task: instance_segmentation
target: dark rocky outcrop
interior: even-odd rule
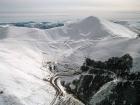
[[[112,95],[111,93],[108,97],[107,95],[106,98],[100,102],[95,105],[140,105],[140,99],[139,101],[140,97],[140,81],[120,81],[112,90]]]
[[[0,94],[3,94],[5,92],[1,91],[0,90]]]
[[[132,68],[133,61],[132,57],[128,54],[125,54],[125,55],[119,58],[120,57],[114,57],[110,58],[106,61],[102,62],[103,61],[96,61],[89,59],[91,58],[86,58],[85,62],[84,63],[82,67],[81,65],[81,70],[84,71],[88,71],[89,67],[89,66],[94,68],[105,69],[109,71],[111,71],[117,74],[117,75],[121,75],[127,73],[129,73],[131,68]]]
[[[140,81],[139,83],[140,77],[140,73],[131,73],[130,70],[131,69],[133,65],[133,61],[132,57],[128,54],[127,54],[121,57],[114,57],[110,58],[106,61],[96,61],[89,59],[91,58],[87,58],[81,67],[81,69],[82,73],[79,75],[79,79],[74,79],[66,83],[64,82],[66,81],[62,81],[62,85],[65,87],[67,92],[72,94],[77,98],[87,105],[92,105],[90,102],[90,101],[95,94],[106,84],[114,80],[119,79],[122,81],[117,82],[117,84],[111,89],[112,93],[108,95],[102,100],[98,103],[95,104],[98,105],[139,105],[140,93]],[[71,89],[71,85],[75,87]]]

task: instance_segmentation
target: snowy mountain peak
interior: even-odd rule
[[[102,24],[101,24],[99,19],[95,17],[89,16],[91,17],[87,17],[87,18],[77,22],[71,23],[63,27],[56,28],[51,30],[49,30],[49,34],[52,34],[49,36],[51,36],[56,39],[57,38],[58,38],[60,39],[58,40],[62,40],[59,38],[61,38],[63,37],[64,38],[68,39],[69,38],[71,40],[88,39],[94,39],[94,40],[105,37],[109,35],[109,32],[105,30]],[[57,33],[57,35],[58,36],[60,37],[57,37],[56,38],[56,33],[55,36],[54,37],[54,33],[53,32]],[[60,36],[61,36],[63,36],[61,37]]]
[[[137,36],[137,34],[129,29],[123,26],[106,20],[102,20],[96,17],[92,16],[91,16],[89,17],[88,17],[80,21],[71,23],[68,24],[63,27],[56,28],[48,31],[49,35],[52,36],[52,39],[57,40],[62,40],[66,39],[67,41],[67,39],[72,40],[78,40],[82,39],[83,41],[83,39],[92,40],[90,39],[95,40],[104,39],[106,37],[121,37],[132,38],[136,38]],[[55,33],[57,34],[54,34]]]
[[[83,23],[98,23],[99,25],[100,22],[98,18],[93,16],[90,16],[82,20]]]
[[[93,16],[90,16],[86,18],[81,21],[90,22],[96,22],[100,20],[98,18]]]
[[[100,34],[105,35],[107,34],[113,36],[122,37],[133,38],[137,37],[137,34],[136,33],[132,31],[128,28],[119,24],[114,23],[110,21],[101,19],[98,18],[93,16],[90,16],[84,19],[80,22],[80,25],[84,25],[88,27],[89,26],[95,31],[93,32],[102,31],[104,32],[102,33],[97,33]]]

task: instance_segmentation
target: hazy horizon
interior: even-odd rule
[[[38,21],[57,20],[63,20],[76,18],[80,18],[89,16],[93,15],[95,16],[107,18],[112,19],[126,19],[139,20],[140,18],[140,1],[138,0],[117,0],[116,2],[113,0],[9,0],[0,0],[0,22],[8,22],[27,21]]]

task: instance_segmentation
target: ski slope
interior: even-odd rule
[[[79,66],[82,64],[85,57],[90,57],[99,60],[104,60],[112,56],[120,56],[126,53],[130,53],[134,58],[135,66],[134,70],[137,70],[139,68],[140,50],[139,46],[140,42],[140,38],[136,38],[138,33],[133,32],[124,26],[109,22],[109,21],[99,19],[95,17],[88,17],[88,18],[75,22],[66,24],[62,27],[53,28],[48,30],[41,30],[36,28],[32,28],[9,26],[1,26],[0,29],[0,91],[3,91],[4,93],[0,95],[0,105],[7,105],[11,104],[18,105],[49,105],[54,97],[55,91],[51,85],[47,82],[45,82],[41,79],[48,77],[46,76],[49,75],[49,72],[43,71],[40,69],[42,65],[42,61],[45,57],[45,61],[49,61],[58,63],[67,64],[74,66]]]

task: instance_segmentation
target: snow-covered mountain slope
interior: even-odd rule
[[[0,70],[0,91],[3,91],[4,93],[0,95],[0,105],[12,105],[10,104],[17,105],[42,105],[44,104],[49,105],[49,104],[53,98],[55,93],[54,89],[51,87],[49,83],[43,81],[41,80],[45,77],[44,72],[40,69],[42,60],[42,54],[37,45],[44,44],[45,47],[45,45],[47,40],[45,40],[45,35],[43,31],[35,29],[22,28],[12,27],[9,27],[5,28],[1,28],[0,31],[1,35],[0,44],[0,65],[1,63]]]
[[[133,38],[137,36],[137,34],[133,32],[129,29],[119,24],[113,23],[114,22],[104,21],[106,20],[102,21],[102,23],[106,28],[107,29],[112,33],[112,34],[117,35],[121,37],[126,37]]]
[[[137,33],[133,32],[127,28],[121,25],[109,22],[109,21],[99,19],[95,17],[89,17],[85,19],[80,21],[68,24],[67,24],[63,27],[56,28],[48,30],[47,33],[55,43],[52,44],[53,48],[55,51],[55,61],[59,59],[59,62],[70,63],[81,65],[85,57],[88,57],[99,60],[104,60],[110,57],[115,56],[121,56],[126,53],[130,53],[134,58],[138,58],[135,60],[139,60],[139,52],[140,50],[138,46],[139,46],[139,38],[137,38]],[[48,54],[49,56],[49,51]]]
[[[54,32],[51,33],[54,38],[57,39],[61,39],[61,37],[55,37],[60,35],[66,38],[70,38],[68,39],[72,40],[89,39],[93,40],[107,37],[108,36],[125,37],[130,38],[134,38],[138,35],[137,34],[131,31],[127,28],[121,25],[110,22],[105,20],[99,19],[95,17],[91,17],[93,16],[89,17],[85,19],[84,20],[69,24],[66,24],[65,27],[61,27],[56,29],[57,28],[53,29],[50,29]],[[57,34],[54,34],[55,33]]]
[[[135,61],[139,61],[140,54],[140,50],[139,46],[140,42],[140,39],[136,38],[137,34],[124,27],[123,26],[108,22],[104,22],[99,19],[95,17],[89,17],[85,19],[78,22],[67,24],[63,27],[60,27],[47,30],[42,30],[34,28],[25,28],[11,26],[5,27],[0,27],[0,87],[0,91],[3,91],[4,93],[0,95],[0,105],[7,105],[11,104],[18,105],[49,105],[54,96],[55,92],[53,88],[48,83],[41,80],[46,77],[45,72],[40,69],[42,65],[43,54],[45,51],[45,60],[60,63],[65,63],[77,65],[81,65],[83,63],[84,57],[90,57],[96,59],[105,59],[112,56],[119,56],[125,53],[130,53],[135,59]],[[135,62],[138,69],[139,67],[139,62]]]

